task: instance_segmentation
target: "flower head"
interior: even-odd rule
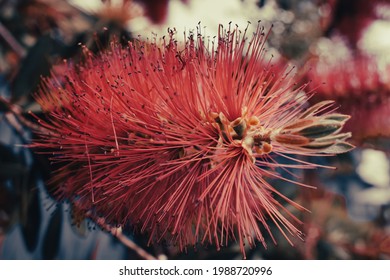
[[[305,110],[308,97],[303,91],[304,86],[296,86],[292,72],[273,68],[270,60],[266,60],[264,46],[267,35],[259,25],[250,40],[245,32],[229,26],[227,31],[221,25],[217,41],[207,41],[200,33],[191,35],[181,43],[177,42],[172,31],[163,41],[154,40],[129,42],[124,48],[113,42],[111,49],[96,56],[85,49],[85,64],[70,68],[64,79],[46,79],[37,99],[49,118],[41,125],[48,131],[33,145],[54,152],[53,161],[66,163],[54,175],[55,180],[61,182],[59,189],[61,196],[75,203],[79,208],[105,218],[109,223],[119,225],[129,224],[142,233],[147,233],[151,243],[163,240],[170,241],[182,248],[199,243],[213,244],[218,248],[232,240],[238,241],[245,256],[244,243],[254,246],[256,239],[265,245],[264,231],[272,237],[269,223],[275,224],[286,238],[302,235],[297,226],[298,221],[280,201],[279,196],[298,209],[304,209],[286,197],[267,182],[269,178],[283,178],[277,172],[277,168],[314,168],[318,166],[299,159],[290,164],[278,164],[275,155],[294,160],[293,155],[315,155],[342,153],[353,147],[345,141],[351,134],[339,132],[349,116],[334,113],[331,102],[323,102]]]
[[[362,54],[350,52],[348,48],[340,53],[344,46],[337,46],[337,51],[333,50],[337,40],[332,40],[329,47],[324,48],[324,53],[320,54],[318,58],[312,60],[309,63],[312,68],[307,74],[307,79],[313,81],[309,87],[313,84],[323,84],[316,88],[316,94],[313,100],[325,100],[330,99],[334,100],[342,107],[343,111],[351,115],[352,121],[347,124],[346,128],[353,133],[353,142],[359,145],[371,143],[375,143],[375,148],[389,149],[385,145],[381,145],[378,140],[390,138],[390,130],[388,129],[390,124],[389,116],[390,94],[390,65],[387,64],[381,65],[374,57]]]

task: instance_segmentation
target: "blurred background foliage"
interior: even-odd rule
[[[30,128],[35,125],[28,112],[32,112],[43,117],[33,97],[41,78],[51,73],[62,74],[62,59],[72,59],[76,64],[82,52],[79,42],[95,52],[103,47],[114,37],[124,42],[140,35],[144,38],[165,33],[168,27],[176,27],[179,38],[182,31],[194,29],[200,20],[208,35],[215,35],[219,23],[226,24],[231,21],[244,28],[248,21],[256,22],[260,19],[267,28],[273,25],[267,47],[277,63],[287,63],[298,66],[298,77],[303,82],[309,82],[309,89],[316,92],[312,100],[332,99],[338,101],[340,113],[352,114],[347,129],[353,132],[352,142],[358,147],[348,154],[311,160],[321,164],[336,166],[336,170],[320,170],[302,171],[298,174],[302,181],[318,187],[314,190],[289,185],[285,182],[273,183],[290,197],[310,209],[312,213],[296,213],[303,221],[302,229],[305,234],[305,241],[295,240],[295,247],[291,247],[281,236],[277,236],[278,245],[274,246],[270,239],[266,251],[261,245],[248,252],[248,259],[390,259],[390,170],[389,166],[390,138],[390,3],[386,0],[219,0],[215,1],[197,0],[122,0],[116,1],[0,0],[0,259],[141,259],[137,253],[81,215],[69,204],[56,202],[45,183],[50,176],[51,167],[47,158],[24,147],[35,136]],[[147,248],[145,237],[126,233],[128,239],[157,258],[180,259],[242,259],[238,245],[233,243],[220,251],[202,246],[183,252],[163,244]]]

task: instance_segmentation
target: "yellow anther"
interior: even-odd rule
[[[260,121],[258,118],[259,117],[253,116],[249,118],[248,123],[250,126],[255,126],[259,125]]]

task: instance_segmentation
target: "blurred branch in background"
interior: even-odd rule
[[[19,57],[23,57],[25,54],[25,50],[18,42],[3,24],[0,21],[0,35],[3,39],[11,48]]]

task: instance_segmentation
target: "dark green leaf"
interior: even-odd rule
[[[340,114],[336,113],[332,113],[334,114],[330,114],[324,117],[326,118],[325,119],[338,121],[340,122],[344,122],[351,118],[350,117],[349,115]]]
[[[315,150],[320,150],[331,147],[331,146],[335,144],[335,142],[334,141],[320,142],[314,141],[316,142],[312,142],[309,144],[301,147]]]
[[[15,224],[17,223],[17,206],[18,206],[16,194],[11,190],[1,181],[0,182],[0,235],[4,233],[9,229]]]
[[[24,218],[22,214],[22,223],[21,228],[22,234],[27,250],[31,252],[35,251],[36,247],[38,243],[39,239],[41,224],[41,207],[40,203],[39,192],[37,188],[36,188],[34,183],[34,187],[30,187],[30,191],[28,195],[28,200],[27,211]]]
[[[318,138],[325,137],[332,134],[333,133],[337,132],[342,126],[339,122],[335,121],[333,121],[327,120],[329,121],[324,121],[320,123],[307,127],[299,131],[298,134],[312,139],[316,139]]]
[[[55,259],[58,254],[59,250],[61,236],[62,218],[62,207],[58,206],[55,210],[50,219],[48,227],[45,234],[43,243],[42,252],[42,258],[48,260]]]
[[[0,179],[9,178],[14,178],[19,176],[22,174],[26,173],[27,169],[26,168],[23,164],[17,163],[0,163]]]
[[[28,98],[29,98],[30,94],[36,90],[38,85],[40,82],[40,77],[48,75],[50,71],[51,64],[49,60],[52,51],[54,47],[53,40],[50,36],[41,36],[38,40],[34,46],[30,48],[27,55],[21,64],[21,67],[17,75],[13,81],[12,86],[12,103],[25,103]]]

